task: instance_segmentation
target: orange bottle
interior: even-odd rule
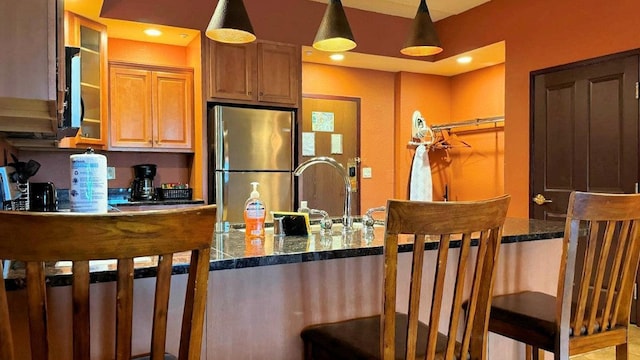
[[[253,188],[250,196],[245,203],[244,213],[245,231],[245,236],[250,238],[257,237],[264,237],[264,227],[266,211],[264,203],[260,198],[260,195],[257,189],[259,182],[252,182],[251,184]]]

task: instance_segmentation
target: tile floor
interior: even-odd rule
[[[632,325],[630,327],[629,339],[628,358],[631,359],[640,359],[640,327]],[[610,347],[612,348],[608,348],[579,355],[571,357],[571,360],[606,360],[615,359],[615,347]]]

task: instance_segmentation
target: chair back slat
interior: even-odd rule
[[[119,258],[117,265],[117,279],[116,300],[116,360],[124,360],[131,356],[133,327],[133,283],[134,263],[133,258]]]
[[[416,251],[416,249],[424,249],[425,236],[417,235],[414,238],[414,247],[411,271],[411,275],[409,301],[408,326],[410,329],[417,328],[419,320],[419,312],[413,310],[419,308],[421,293],[421,286],[414,286],[414,284],[421,284],[422,280],[422,268],[424,261],[424,251]],[[411,358],[415,359],[416,355],[417,332],[409,331],[411,332],[407,332],[406,340],[407,346],[405,354],[405,358]]]
[[[157,270],[155,296],[153,324],[151,342],[151,360],[162,359],[164,356],[166,339],[167,323],[167,313],[171,284],[172,254],[164,254],[159,257]]]
[[[32,358],[37,359],[49,359],[49,349],[47,327],[46,293],[44,283],[43,263],[29,261],[25,264],[26,268],[27,294],[27,300],[29,320],[29,330],[30,338],[35,340],[31,342],[31,348]]]
[[[450,238],[449,233],[443,236],[440,236],[438,253],[435,266],[434,279],[435,279],[433,289],[431,300],[431,311],[429,319],[429,330],[427,342],[427,346],[425,355],[427,359],[431,359],[435,357],[440,317],[442,309],[442,305],[448,258]],[[414,244],[414,252],[424,253],[424,242],[419,250]],[[418,307],[410,307],[415,304],[409,304],[409,312],[418,313]],[[416,326],[407,330],[417,333],[417,323]],[[411,284],[411,287],[420,287],[422,284]],[[417,271],[422,272],[422,265]],[[421,234],[422,239],[427,234]]]
[[[570,197],[568,206],[556,310],[557,324],[558,343],[565,344],[580,337],[606,332],[620,326],[628,326],[630,314],[630,304],[634,280],[640,256],[640,239],[638,232],[638,223],[640,219],[640,194],[608,194],[573,192]],[[583,266],[576,266],[577,259],[583,259]],[[584,237],[584,229],[588,231]],[[583,248],[583,252],[578,251]]]
[[[467,267],[472,237],[471,239],[471,234],[468,233],[463,235],[458,262],[456,285],[454,291],[451,315],[449,321],[449,334],[457,334],[460,321],[460,316],[463,310],[462,304],[464,300],[464,290],[462,286],[457,286],[457,284],[464,284],[467,271]],[[449,337],[447,345],[446,356],[447,358],[451,358],[455,355],[456,337]],[[462,353],[466,353],[468,350],[469,342],[467,342],[462,344]]]
[[[0,238],[0,259],[25,261],[31,353],[33,359],[47,359],[48,348],[47,307],[43,268],[45,263],[63,260],[71,261],[73,265],[72,307],[73,349],[73,359],[87,359],[91,357],[90,348],[89,260],[117,260],[115,349],[102,349],[116,359],[131,359],[132,344],[134,257],[160,257],[157,272],[154,306],[154,321],[151,330],[152,343],[149,348],[155,358],[164,356],[165,348],[173,254],[190,258],[180,339],[179,359],[198,360],[201,354],[211,244],[214,230],[216,207],[212,205],[178,209],[97,214],[0,211]],[[13,359],[14,346],[5,289],[3,285],[0,289],[0,359]]]
[[[74,359],[77,360],[90,358],[90,305],[89,280],[90,276],[89,271],[89,261],[75,261],[72,266],[73,279],[72,290],[72,306],[74,315],[72,322],[73,349]]]
[[[494,199],[470,202],[424,202],[388,200],[385,234],[384,253],[385,272],[384,283],[381,350],[384,360],[395,359],[395,325],[398,239],[400,234],[413,235],[414,245],[412,260],[408,310],[409,320],[407,326],[405,344],[407,348],[403,358],[415,360],[420,298],[423,270],[428,264],[424,265],[425,239],[438,242],[438,250],[433,272],[433,289],[430,293],[431,305],[426,345],[425,359],[431,360],[443,352],[443,359],[450,360],[470,357],[481,359],[486,358],[487,324],[497,254],[510,197],[505,195]],[[438,348],[438,334],[440,319],[444,316],[450,321],[447,325],[449,339],[443,349]],[[456,265],[450,268],[449,254],[452,244],[460,245],[459,256],[455,259]],[[468,287],[471,291],[467,316],[461,316],[462,303]],[[479,244],[474,267],[469,266],[472,256],[471,243],[477,240]],[[454,273],[455,286],[451,288],[447,281],[447,269]],[[452,305],[444,303],[452,298]],[[458,333],[462,333],[462,339],[458,339]]]
[[[13,338],[10,325],[10,321],[7,296],[3,285],[1,290],[0,288],[0,339],[7,339],[7,341],[0,341],[0,359],[14,360],[14,353]],[[0,259],[0,274],[4,273],[3,272],[3,263]]]
[[[209,269],[210,249],[210,245],[196,250],[192,250],[192,254],[185,298],[179,354],[179,360],[199,359],[201,352],[203,329],[206,304],[207,282]]]
[[[631,221],[623,221],[620,232],[620,236],[614,252],[615,255],[611,271],[612,276],[610,276],[606,288],[609,289],[616,289],[620,281],[620,271],[622,267],[622,262],[625,250],[631,238]],[[615,291],[611,291],[607,293],[603,312],[600,317],[602,325],[602,328],[607,328],[611,325],[612,310]]]

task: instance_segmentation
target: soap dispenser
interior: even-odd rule
[[[260,198],[260,195],[258,191],[259,182],[251,182],[252,190],[249,197],[245,202],[244,213],[245,231],[246,237],[264,237],[264,227],[266,211],[264,203]]]

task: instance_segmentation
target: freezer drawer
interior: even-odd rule
[[[216,170],[259,171],[267,170],[278,171],[291,171],[293,164],[293,111],[242,108],[223,106],[215,106],[214,110],[216,134]]]
[[[216,203],[218,207],[218,223],[244,223],[243,217],[244,205],[252,189],[250,183],[256,181],[260,184],[258,188],[262,200],[264,201],[267,213],[266,222],[272,222],[270,211],[293,211],[293,176],[291,172],[234,172],[218,171],[216,174]]]

